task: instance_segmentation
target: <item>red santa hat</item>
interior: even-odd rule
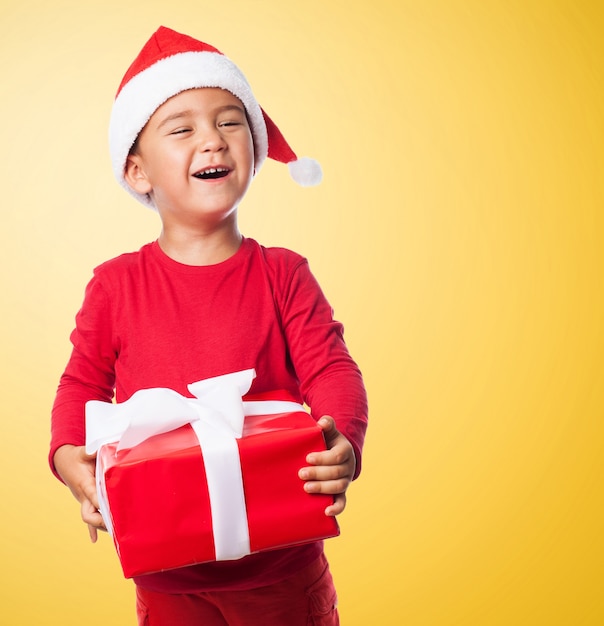
[[[162,26],[150,38],[127,71],[118,89],[111,114],[109,134],[111,159],[114,173],[119,183],[146,206],[154,207],[151,199],[132,190],[125,180],[124,173],[127,157],[139,134],[157,108],[171,97],[185,90],[204,87],[215,87],[228,90],[242,102],[246,110],[252,133],[255,155],[255,171],[259,170],[266,157],[288,164],[292,178],[301,186],[312,186],[321,183],[322,173],[319,163],[306,157],[298,158],[278,128],[258,104],[244,75],[232,61],[212,46]]]

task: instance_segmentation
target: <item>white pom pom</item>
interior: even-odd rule
[[[295,161],[288,163],[290,174],[294,181],[300,185],[305,187],[318,185],[322,179],[322,170],[319,163],[313,159],[306,157],[302,157]]]

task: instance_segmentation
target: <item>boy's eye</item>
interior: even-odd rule
[[[170,132],[171,135],[175,135],[182,134],[189,132],[190,132],[191,129],[189,128],[179,128]]]

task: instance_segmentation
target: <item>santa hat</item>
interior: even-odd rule
[[[233,62],[212,46],[162,26],[153,34],[127,71],[118,89],[111,114],[109,135],[111,159],[114,173],[118,181],[135,197],[145,205],[153,207],[151,199],[132,190],[125,180],[124,173],[128,155],[139,134],[157,108],[172,96],[189,89],[205,87],[222,88],[232,93],[243,103],[249,120],[255,150],[255,171],[259,170],[266,157],[288,164],[292,178],[303,187],[320,184],[322,176],[320,165],[315,161],[305,157],[298,159],[278,128],[258,104],[245,77]]]

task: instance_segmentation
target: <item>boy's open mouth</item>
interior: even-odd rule
[[[210,180],[222,178],[228,174],[230,170],[226,168],[219,167],[215,168],[214,167],[210,167],[195,173],[193,176],[199,179],[204,180]]]

